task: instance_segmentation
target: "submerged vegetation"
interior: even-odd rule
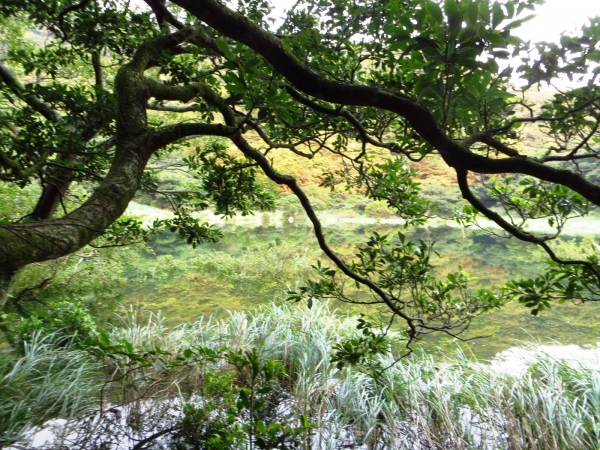
[[[362,339],[355,318],[339,316],[322,302],[310,308],[270,304],[250,313],[232,312],[224,319],[211,318],[173,328],[166,327],[162,316],[123,309],[119,325],[84,342],[63,342],[59,332],[33,332],[20,354],[13,353],[0,367],[0,432],[4,445],[25,441],[36,429],[55,427],[53,444],[38,441],[39,448],[172,448],[240,448],[252,442],[255,448],[306,448],[338,449],[356,446],[373,449],[593,449],[600,440],[600,374],[582,361],[561,358],[533,350],[527,362],[501,359],[490,365],[472,359],[458,351],[438,361],[422,352],[398,361],[392,356],[403,350],[403,340],[388,337],[393,353],[373,354],[353,367],[336,361],[336,351],[342,342]],[[60,422],[47,421],[60,416]]]

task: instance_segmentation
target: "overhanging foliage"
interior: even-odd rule
[[[586,214],[600,203],[600,186],[594,174],[600,152],[600,18],[592,19],[579,36],[563,36],[559,44],[529,45],[512,34],[539,1],[420,1],[372,0],[358,3],[346,0],[300,0],[275,31],[269,29],[268,2],[241,0],[235,9],[214,0],[176,0],[169,4],[148,0],[144,7],[118,1],[80,3],[8,0],[0,8],[5,29],[40,28],[48,37],[45,45],[32,48],[18,40],[7,40],[0,66],[2,97],[0,108],[0,180],[24,186],[38,182],[43,190],[36,208],[18,222],[0,224],[0,305],[9,301],[11,276],[22,266],[67,255],[98,239],[120,217],[140,186],[152,190],[152,174],[146,170],[148,161],[180,143],[203,136],[223,137],[237,149],[236,155],[208,145],[185,162],[198,178],[197,190],[167,193],[178,213],[178,220],[163,224],[193,244],[215,238],[217,233],[185,213],[191,207],[213,205],[225,215],[273,206],[269,193],[255,183],[258,169],[274,182],[288,187],[299,199],[313,225],[319,245],[336,267],[319,271],[329,285],[326,295],[346,299],[335,275],[339,272],[374,292],[374,303],[386,306],[392,316],[404,319],[409,339],[435,330],[455,334],[465,328],[475,313],[500,305],[510,295],[519,297],[537,313],[556,299],[596,300],[600,276],[597,256],[566,261],[551,246],[569,218]],[[310,200],[295,179],[275,169],[270,157],[274,149],[282,149],[310,159],[320,151],[334,154],[345,164],[341,171],[323,174],[325,186],[362,186],[371,198],[387,200],[409,224],[423,224],[435,211],[435,205],[423,198],[414,177],[420,161],[438,157],[454,171],[457,186],[470,206],[456,214],[462,223],[471,224],[481,215],[496,223],[501,233],[544,248],[554,264],[549,276],[510,285],[502,294],[467,292],[466,279],[460,272],[445,280],[434,280],[424,244],[391,244],[386,237],[373,236],[354,261],[344,261],[330,249]],[[584,78],[581,87],[558,92],[544,105],[529,104],[526,91],[561,76]],[[63,203],[75,181],[90,186],[90,196],[69,210]],[[529,127],[541,127],[549,144],[534,148],[519,140]],[[543,218],[555,232],[544,234],[528,232],[528,221]],[[490,208],[482,200],[476,185],[481,182],[500,207]],[[513,72],[528,82],[522,93],[509,89]],[[523,64],[516,68],[500,67],[498,60],[522,55]],[[389,151],[389,163],[372,164],[373,149]],[[300,293],[324,295],[322,279]],[[347,144],[354,139],[362,144],[361,151],[350,151]]]

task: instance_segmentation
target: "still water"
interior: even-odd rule
[[[205,244],[194,250],[172,239],[162,239],[153,244],[155,255],[175,254],[174,258],[191,262],[179,276],[149,290],[140,289],[129,293],[128,300],[155,311],[160,309],[174,323],[193,320],[200,315],[223,314],[225,309],[251,309],[271,301],[285,301],[287,287],[293,287],[311,274],[310,266],[317,258],[323,258],[309,223],[300,216],[279,212],[259,214],[226,222],[208,213],[202,213],[201,219],[219,227],[225,238],[215,244]],[[336,214],[321,214],[326,234],[331,246],[343,257],[350,258],[357,246],[365,242],[374,231],[394,236],[399,230],[413,240],[421,239],[435,243],[434,249],[440,254],[432,261],[441,275],[461,269],[476,277],[473,287],[498,288],[511,279],[537,276],[541,271],[546,255],[533,246],[487,234],[475,229],[464,229],[452,222],[433,221],[428,228],[404,229],[400,220],[380,220]],[[594,345],[600,340],[600,328],[596,322],[600,315],[600,304],[573,305],[569,304],[557,305],[535,318],[520,304],[512,303],[501,309],[477,317],[463,337],[470,340],[463,349],[479,357],[488,358],[503,350],[525,342]],[[595,219],[582,219],[567,230],[559,249],[576,252],[579,245],[592,245],[599,221]],[[456,346],[456,341],[437,336],[428,338],[420,344],[430,348],[439,347],[443,352]],[[150,217],[170,214],[162,210],[134,204],[129,212]],[[341,314],[358,312],[344,304],[338,304],[338,310]],[[533,224],[537,231],[544,231],[543,224]]]

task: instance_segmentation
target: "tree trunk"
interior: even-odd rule
[[[0,307],[6,303],[10,280],[16,271],[27,264],[55,259],[77,251],[105,232],[108,227],[122,215],[138,189],[142,175],[148,160],[155,151],[184,137],[208,134],[222,136],[230,136],[238,131],[236,127],[195,123],[186,123],[150,130],[147,121],[146,109],[152,86],[161,85],[144,77],[144,73],[151,64],[160,49],[171,49],[188,39],[194,38],[199,31],[191,26],[177,32],[149,40],[140,46],[129,63],[120,68],[115,80],[115,89],[117,100],[117,110],[115,150],[110,169],[92,196],[75,210],[58,219],[40,220],[28,223],[0,224]],[[37,215],[42,219],[50,215],[61,193],[54,191],[45,205],[41,205]],[[89,133],[96,133],[92,126]],[[192,93],[198,95],[195,87]]]
[[[120,71],[117,77],[116,84],[118,103],[117,136],[115,153],[110,170],[103,181],[90,198],[77,209],[58,219],[44,220],[28,223],[0,224],[0,270],[5,280],[9,280],[11,273],[28,264],[57,258],[75,252],[99,236],[116,220],[121,216],[138,189],[142,173],[149,158],[156,149],[150,144],[146,116],[146,105],[148,97],[148,89],[141,74],[126,65]],[[48,204],[43,216],[51,213],[53,201]],[[6,290],[8,281],[3,281],[2,289]],[[59,200],[55,192],[52,199]]]
[[[13,270],[6,268],[0,268],[0,312],[3,311],[5,305],[8,299],[9,290],[13,278],[16,272]]]

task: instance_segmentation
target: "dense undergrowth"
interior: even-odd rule
[[[402,341],[389,340],[391,352],[376,353],[352,366],[339,358],[341,343],[362,340],[355,318],[341,316],[320,302],[311,308],[271,304],[253,312],[229,312],[227,319],[207,319],[173,328],[167,327],[162,316],[131,310],[122,311],[121,322],[103,333],[82,324],[83,311],[68,323],[46,325],[45,331],[20,329],[18,351],[4,352],[0,367],[0,434],[3,446],[17,442],[24,446],[34,430],[55,424],[55,442],[37,448],[165,448],[188,449],[249,448],[335,448],[474,449],[597,449],[600,436],[600,372],[538,352],[525,371],[514,373],[474,361],[459,352],[440,360],[418,352],[398,361],[394,360],[405,352]]]

